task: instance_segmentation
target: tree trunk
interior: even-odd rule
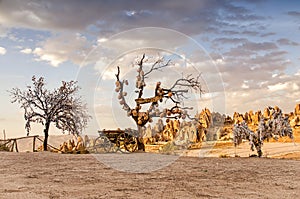
[[[137,124],[138,132],[138,139],[137,137],[138,143],[138,150],[146,151],[145,150],[145,146],[143,142],[143,140],[142,127],[138,125]]]
[[[48,135],[50,125],[50,121],[46,121],[44,132],[44,137],[45,135],[43,146],[43,150],[46,151],[47,151],[48,139],[49,133]]]

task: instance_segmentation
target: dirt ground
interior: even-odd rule
[[[24,199],[60,198],[153,198],[253,198],[298,198],[300,194],[300,161],[287,159],[255,158],[214,158],[178,157],[145,153],[121,154],[101,154],[97,156],[88,154],[79,155],[69,154],[56,154],[48,152],[30,153],[18,153],[0,152],[0,198],[20,198]],[[158,169],[146,170],[129,170],[137,165],[141,167],[151,164]],[[114,169],[119,162],[121,167]],[[120,171],[124,167],[127,172]]]

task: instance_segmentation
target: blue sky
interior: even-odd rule
[[[0,94],[0,130],[5,129],[10,137],[25,135],[23,113],[17,104],[11,104],[8,90],[14,87],[25,88],[30,82],[32,75],[44,76],[50,88],[56,87],[64,80],[76,79],[82,88],[81,93],[88,103],[93,118],[86,133],[91,134],[102,128],[115,128],[120,122],[123,129],[126,122],[111,121],[111,116],[116,114],[122,118],[127,114],[114,109],[113,78],[115,64],[130,65],[135,57],[142,54],[147,47],[155,47],[159,52],[149,52],[150,56],[157,53],[167,55],[166,51],[178,53],[184,60],[173,60],[179,64],[188,63],[201,71],[208,92],[200,99],[197,109],[201,109],[206,106],[215,111],[224,112],[231,115],[235,111],[244,112],[251,109],[255,111],[269,105],[277,105],[287,112],[293,111],[295,104],[300,102],[300,57],[299,53],[300,41],[300,1],[267,1],[262,0],[248,1],[189,0],[161,1],[112,1],[54,0],[50,1],[2,0],[0,4]],[[169,73],[164,73],[161,78],[167,80],[173,78]],[[40,134],[41,128],[37,125],[31,134]],[[132,68],[124,69],[129,75]],[[56,129],[52,128],[52,133],[60,133]],[[128,49],[136,53],[129,53]]]

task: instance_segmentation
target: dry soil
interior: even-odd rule
[[[300,192],[300,161],[287,159],[255,158],[210,158],[188,157],[177,157],[154,154],[141,153],[127,154],[101,154],[97,156],[88,154],[81,155],[67,154],[56,154],[48,152],[30,153],[18,153],[0,152],[0,198],[20,198],[24,199],[60,198],[141,198],[249,198],[299,198]],[[148,163],[158,167],[157,169],[147,170],[138,169],[134,171],[135,165],[146,168]],[[116,166],[119,162],[120,167]]]

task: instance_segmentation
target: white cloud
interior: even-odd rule
[[[0,46],[0,55],[5,55],[7,51],[5,48]]]
[[[269,85],[268,88],[270,91],[278,91],[286,89],[288,87],[288,83],[280,83],[273,85]]]
[[[108,39],[104,37],[100,38],[97,40],[98,43],[102,43],[108,41]]]
[[[293,83],[292,85],[292,89],[295,91],[298,91],[299,89],[299,85],[298,87],[297,83]]]
[[[26,49],[23,49],[19,52],[26,54],[31,54],[32,53],[32,49],[28,48],[24,48]]]
[[[40,47],[36,47],[32,52],[37,58],[35,59],[38,61],[45,61],[49,63],[53,66],[56,67],[65,62],[70,61],[75,64],[80,65],[85,59],[87,55],[91,50],[94,46],[85,37],[78,33],[76,34],[63,34],[56,37],[52,37],[46,40]],[[26,52],[30,52],[27,49]]]
[[[58,66],[62,63],[68,61],[78,65],[96,64],[96,68],[100,68],[101,70],[110,63],[117,57],[123,54],[127,54],[132,51],[136,51],[138,55],[151,51],[151,49],[162,49],[168,51],[175,51],[180,46],[184,45],[200,48],[188,37],[175,31],[161,28],[144,28],[124,32],[109,39],[104,37],[100,37],[96,40],[90,42],[87,38],[80,34],[75,34],[69,33],[59,34],[54,37],[49,38],[38,46],[32,52],[36,57],[36,61],[45,61],[49,63],[53,66]],[[30,49],[25,49],[21,51],[30,53]],[[204,54],[203,50],[201,53]]]
[[[299,91],[299,87],[296,81],[297,80],[291,79],[287,82],[283,83],[279,83],[272,85],[270,85],[269,84],[268,89],[273,92],[280,91],[285,91],[287,93],[292,90],[293,91]]]
[[[47,52],[47,50],[44,50],[40,48],[35,48],[33,52],[35,55],[39,57],[40,58],[34,59],[37,61],[44,61],[49,62],[52,66],[56,67],[60,64],[67,60],[67,58],[65,57],[60,56],[60,57],[54,54],[51,54],[51,52]]]
[[[244,82],[241,87],[241,88],[246,89],[250,88],[249,87],[249,85],[245,82]]]

